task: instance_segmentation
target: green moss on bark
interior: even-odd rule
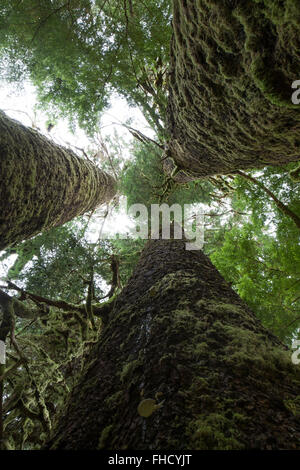
[[[80,158],[71,151],[55,144],[34,130],[26,127],[8,117],[0,111],[0,250],[10,245],[15,244],[40,232],[62,224],[108,201],[114,196],[116,189],[116,184],[113,178],[88,161]]]
[[[271,333],[264,329],[256,317],[224,280],[204,254],[185,250],[184,242],[156,240],[149,243],[144,250],[132,278],[116,301],[100,340],[87,364],[86,372],[73,392],[63,418],[54,432],[48,448],[78,449],[97,448],[100,440],[103,449],[153,449],[157,450],[218,449],[294,449],[300,446],[300,422],[295,412],[300,382],[299,367],[292,364],[289,351]],[[142,397],[165,402],[150,416],[144,419],[137,411]]]
[[[180,181],[220,173],[229,173],[237,169],[262,167],[269,164],[273,165],[300,160],[300,107],[291,102],[293,80],[299,80],[300,17],[298,1],[292,0],[283,2],[278,0],[238,0],[234,2],[227,0],[173,0],[173,28],[174,32],[171,50],[171,59],[169,85],[168,127],[170,136],[168,155],[170,159],[165,160],[165,169],[169,174],[176,164],[179,169],[176,180]]]

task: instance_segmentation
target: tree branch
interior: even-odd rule
[[[276,197],[265,185],[255,178],[239,170],[235,170],[234,174],[237,174],[250,181],[260,188],[273,199],[274,202],[278,209],[284,214],[289,217],[295,222],[296,226],[300,229],[300,217],[299,217],[291,210]]]

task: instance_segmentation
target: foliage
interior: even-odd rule
[[[184,185],[179,184],[174,181],[169,182],[169,178],[164,174],[162,164],[162,151],[153,144],[142,144],[139,142],[134,142],[132,146],[130,163],[125,166],[121,176],[121,193],[127,196],[129,206],[137,203],[144,204],[148,209],[151,204],[165,202],[171,205],[176,203],[181,205],[199,203],[208,204],[213,198],[212,194],[214,187],[208,180],[191,182]]]
[[[222,244],[217,247],[210,246],[209,250],[212,260],[223,275],[229,281],[239,294],[257,314],[265,326],[269,328],[285,342],[290,343],[300,324],[299,310],[300,304],[300,274],[299,270],[300,258],[299,230],[293,221],[274,206],[273,202],[263,190],[239,177],[235,179],[236,189],[232,203],[234,208],[249,214],[245,219],[237,223],[231,218],[227,223]],[[284,168],[267,168],[257,177],[283,202],[296,213],[300,215],[300,207],[299,200],[300,192],[299,183],[293,182],[289,176],[290,165]]]
[[[99,114],[108,104],[112,93],[116,92],[127,99],[129,104],[141,107],[154,128],[162,131],[162,121],[165,107],[166,69],[168,62],[170,34],[170,0],[131,1],[115,0],[82,0],[78,1],[46,0],[25,0],[21,2],[4,0],[0,8],[0,38],[2,61],[2,74],[12,80],[19,80],[29,76],[38,89],[41,102],[46,105],[53,115],[69,116],[73,121],[77,119],[82,126],[92,132],[97,124]]]
[[[82,318],[73,312],[62,312],[56,309],[51,309],[48,314],[30,321],[17,319],[15,330],[16,343],[7,347],[7,358],[8,356],[4,393],[5,398],[3,407],[4,433],[6,437],[4,444],[6,449],[38,449],[49,435],[54,419],[64,404],[69,392],[83,368],[87,353],[98,337],[99,331],[99,319],[96,323],[97,328],[89,328],[86,336],[82,337]],[[33,308],[34,303],[27,300],[27,304]]]

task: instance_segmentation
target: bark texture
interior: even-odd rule
[[[33,129],[27,128],[18,122],[7,117],[4,113],[0,111],[0,250],[10,245],[15,244],[40,232],[62,224],[110,200],[116,192],[116,184],[114,179],[88,161],[80,158],[71,151],[53,143]]]
[[[300,159],[300,105],[294,105],[291,100],[293,81],[300,79],[300,13],[298,0],[279,1],[275,0],[173,0],[173,31],[169,83],[168,127],[170,139],[165,166],[169,173],[177,167],[177,181],[184,181],[208,175],[229,173],[235,169],[257,168],[269,165],[277,165]]]
[[[292,364],[290,354],[282,344],[260,324],[256,317],[224,280],[206,256],[201,251],[186,251],[183,240],[157,240],[148,243],[132,277],[117,300],[98,343],[89,358],[86,371],[73,391],[47,447],[53,449],[153,449],[157,450],[220,449],[294,449],[300,447],[300,426],[299,367]],[[138,411],[143,404],[150,416],[142,417]],[[161,405],[155,409],[154,403]]]

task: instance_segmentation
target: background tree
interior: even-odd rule
[[[116,191],[116,184],[113,178],[88,161],[81,159],[71,151],[54,144],[37,132],[7,117],[4,113],[0,111],[0,146],[1,150],[0,171],[2,182],[0,189],[1,212],[0,225],[0,249],[31,237],[39,232],[62,224],[76,216],[95,208],[99,205],[112,199]]]

